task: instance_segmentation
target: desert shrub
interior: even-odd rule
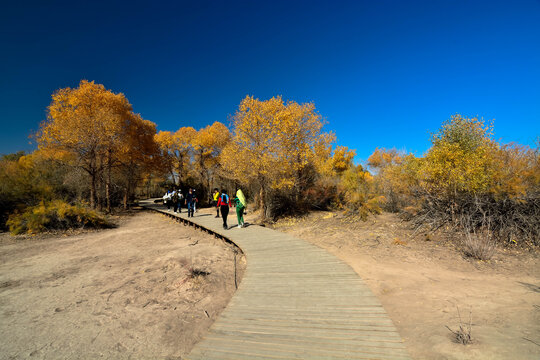
[[[323,180],[317,182],[314,186],[304,191],[303,196],[303,202],[307,205],[309,209],[323,210],[327,210],[331,208],[335,205],[338,194],[338,188],[335,182],[327,180]]]
[[[358,194],[354,194],[351,202],[347,204],[346,213],[348,215],[352,215],[364,221],[371,215],[381,214],[383,210],[381,205],[384,204],[385,200],[383,196],[377,196],[373,197],[368,200],[362,199]]]
[[[404,208],[417,203],[415,196],[416,189],[418,185],[418,169],[422,161],[413,155],[394,149],[378,149],[368,158],[368,164],[376,173],[373,183],[374,192],[384,197],[384,201],[381,205],[384,210],[391,212],[399,212]]]
[[[495,253],[496,247],[496,243],[490,231],[485,230],[481,231],[467,232],[465,233],[462,241],[463,251],[465,255],[479,260],[490,260]]]
[[[445,327],[454,335],[454,341],[463,345],[467,345],[473,343],[472,332],[472,309],[469,313],[469,322],[465,324],[462,321],[460,312],[458,307],[456,305],[457,313],[458,311],[459,325],[455,331],[448,326]]]
[[[414,221],[418,224],[429,224],[436,228],[449,225],[458,230],[469,229],[474,232],[489,229],[496,241],[504,243],[519,242],[540,245],[540,203],[538,187],[539,170],[538,150],[512,145],[502,146],[492,139],[492,126],[486,124],[479,118],[464,118],[456,114],[442,126],[441,130],[432,136],[432,146],[424,158],[418,174],[420,183],[419,192],[422,197],[422,208]]]
[[[420,175],[422,186],[427,192],[446,198],[450,203],[456,195],[464,193],[472,195],[485,193],[489,192],[493,183],[493,178],[497,169],[496,154],[499,148],[498,144],[492,140],[492,126],[485,124],[483,120],[476,118],[464,118],[459,115],[453,115],[450,120],[445,122],[440,130],[431,136],[432,147],[426,153]]]
[[[0,229],[6,229],[6,222],[10,214],[17,210],[21,211],[28,206],[33,206],[39,203],[40,200],[49,200],[55,197],[68,197],[70,196],[62,181],[65,168],[53,162],[45,160],[37,152],[32,154],[25,155],[23,151],[18,153],[7,155],[0,157]]]
[[[375,179],[375,191],[385,197],[384,210],[399,211],[418,229],[427,226],[433,230],[442,228],[469,233],[488,228],[495,242],[540,245],[540,158],[538,149],[512,144],[502,145],[492,139],[493,127],[478,118],[467,118],[454,114],[431,138],[432,145],[423,158],[402,154],[394,150],[377,149],[367,161],[377,172]]]
[[[51,230],[63,230],[75,228],[102,228],[109,227],[110,223],[102,216],[96,212],[79,205],[72,205],[60,200],[56,200],[49,202],[42,202],[35,206],[29,207],[23,212],[11,214],[7,222],[11,233],[15,235],[25,233],[33,234]]]
[[[507,197],[496,197],[492,194],[474,195],[466,193],[456,194],[451,201],[444,197],[427,193],[423,195],[424,201],[422,205],[411,217],[412,224],[417,228],[425,225],[435,230],[445,227],[460,232],[466,229],[473,231],[485,231],[481,229],[489,228],[496,242],[503,244],[540,245],[540,199],[536,197],[529,197],[512,199]]]
[[[344,209],[347,215],[351,215],[365,221],[370,214],[379,214],[383,211],[382,206],[386,201],[385,197],[374,192],[374,181],[373,177],[369,172],[364,170],[362,166],[352,166],[341,174],[338,189],[338,200],[337,207]]]

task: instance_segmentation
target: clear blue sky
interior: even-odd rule
[[[3,5],[0,14],[0,154],[33,149],[27,138],[45,118],[51,94],[58,88],[75,87],[81,79],[93,80],[116,92],[123,92],[134,106],[134,110],[158,125],[158,130],[175,130],[182,126],[203,127],[216,121],[227,122],[228,114],[233,114],[242,98],[249,94],[262,100],[277,95],[299,102],[314,102],[318,110],[328,121],[327,129],[336,132],[339,144],[357,149],[357,161],[366,159],[376,147],[394,147],[422,154],[429,146],[429,133],[437,130],[443,121],[455,113],[495,120],[495,136],[503,141],[533,145],[540,132],[540,0],[488,1],[336,1],[148,1],[30,2],[22,0]]]

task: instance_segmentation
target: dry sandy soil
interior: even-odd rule
[[[234,292],[234,252],[230,246],[209,235],[174,222],[165,216],[147,212],[141,212],[131,216],[120,217],[118,228],[64,236],[47,236],[29,239],[13,238],[6,234],[0,234],[0,359],[90,359],[103,358],[126,359],[180,359],[199,340],[226,305]],[[245,259],[239,255],[237,259],[240,278],[245,266]],[[190,268],[200,272],[194,276]]]
[[[284,219],[274,226],[278,230],[288,232],[323,248],[345,261],[360,275],[379,298],[404,339],[409,352],[414,359],[540,359],[540,264],[538,252],[498,249],[496,254],[490,262],[481,262],[464,257],[453,242],[419,236],[412,238],[412,231],[393,214],[385,214],[371,218],[365,222],[349,222],[337,213],[321,212],[314,213],[303,219]],[[469,314],[472,313],[472,336],[474,343],[466,346],[453,342],[453,336],[446,326],[456,330],[460,324],[457,309],[458,307],[464,324],[469,322]]]
[[[231,248],[213,237],[175,223],[162,215],[144,212],[132,216],[119,218],[119,228],[66,236],[47,236],[37,239],[14,239],[5,234],[0,237],[0,359],[41,358],[181,359],[203,335],[225,306],[234,292],[234,254]],[[381,301],[404,339],[413,359],[540,359],[540,260],[537,252],[499,249],[491,262],[480,262],[464,257],[453,243],[436,237],[414,236],[406,225],[390,213],[371,218],[366,222],[350,222],[337,213],[319,212],[302,219],[284,219],[274,226],[277,230],[291,233],[329,251],[345,261],[362,277]],[[455,343],[447,326],[455,330],[459,326],[458,307],[464,324],[472,312],[472,344],[466,346]],[[190,268],[210,273],[192,277]],[[238,258],[240,278],[246,259]],[[253,222],[255,214],[249,214],[246,221]]]

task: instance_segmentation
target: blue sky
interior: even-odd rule
[[[299,102],[314,102],[319,112],[328,122],[326,129],[336,132],[339,144],[357,149],[357,161],[365,160],[376,147],[396,147],[421,155],[429,148],[429,133],[437,130],[443,121],[455,113],[495,120],[495,138],[532,145],[540,134],[540,0],[493,1],[201,1],[111,2],[22,1],[4,5],[0,14],[0,154],[33,149],[27,138],[45,118],[51,94],[57,89],[76,86],[81,79],[95,80],[115,92],[123,92],[134,106],[134,110],[158,125],[158,130],[175,130],[182,126],[203,127],[216,121],[226,122],[244,96],[252,95],[262,100],[277,95]]]

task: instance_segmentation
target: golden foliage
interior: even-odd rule
[[[178,178],[178,184],[182,183],[188,176],[195,175],[208,190],[212,180],[216,174],[220,164],[219,158],[224,147],[230,141],[231,135],[229,129],[220,122],[216,122],[198,131],[191,127],[182,127],[174,133],[166,131],[160,131],[155,137],[156,142],[158,143],[161,151],[163,164],[172,178],[174,183],[177,183],[176,178]]]
[[[538,228],[538,200],[540,196],[540,163],[539,150],[514,144],[501,145],[493,139],[493,126],[476,117],[468,118],[458,115],[453,116],[443,124],[440,130],[431,136],[432,145],[423,158],[402,154],[394,150],[377,149],[369,158],[368,163],[377,171],[376,180],[377,192],[385,196],[387,209],[394,211],[405,209],[405,214],[414,221],[415,226],[422,226],[427,223],[436,228],[447,226],[464,230],[467,234],[472,231],[484,231],[496,233],[497,238],[509,242],[519,236],[533,244],[539,244],[540,235]]]
[[[209,191],[213,180],[218,171],[220,164],[220,157],[223,150],[230,140],[231,134],[228,128],[223,124],[219,122],[214,122],[213,124],[204,128],[199,130],[193,138],[192,143],[194,154],[194,168],[206,190]]]
[[[83,80],[76,89],[67,88],[59,90],[52,95],[52,104],[48,107],[49,115],[48,120],[42,124],[38,138],[39,148],[44,151],[49,151],[53,157],[56,150],[72,152],[78,155],[80,160],[89,161],[97,154],[105,151],[112,146],[116,145],[121,136],[127,115],[131,112],[132,107],[122,93],[115,94],[105,89],[103,85],[97,84]]]
[[[353,160],[356,155],[356,150],[351,150],[344,146],[337,146],[334,151],[334,153],[331,159],[331,163],[332,169],[335,173],[340,174],[349,169],[353,166]]]
[[[377,148],[374,152],[368,159],[368,165],[372,167],[376,172],[375,191],[385,197],[383,202],[387,210],[396,211],[400,208],[411,202],[414,190],[418,181],[418,169],[421,160],[411,154],[407,154],[394,149]]]
[[[82,80],[77,89],[66,88],[56,91],[52,96],[52,101],[48,109],[48,119],[41,124],[37,137],[39,151],[45,156],[67,163],[85,170],[90,178],[90,205],[95,208],[96,184],[98,177],[106,168],[107,172],[105,178],[107,193],[107,204],[110,209],[110,187],[112,168],[118,166],[155,160],[157,148],[153,142],[153,135],[155,131],[155,124],[142,119],[140,115],[132,113],[132,106],[121,92],[116,94],[99,84]]]
[[[498,197],[508,197],[512,199],[522,198],[527,195],[540,196],[540,153],[539,148],[535,149],[531,149],[530,147],[517,144],[507,144],[500,147],[494,156],[494,165],[491,192]]]
[[[192,127],[182,127],[174,133],[167,131],[161,131],[155,135],[155,140],[159,145],[161,152],[163,164],[169,174],[171,174],[174,183],[176,183],[176,175],[178,178],[178,183],[180,183],[186,176],[190,169],[191,159],[191,155],[193,148],[193,142],[198,132]]]
[[[391,149],[377,148],[370,156],[368,159],[368,165],[374,168],[379,169],[384,169],[388,167],[393,165],[397,165],[401,164],[404,155],[395,149]]]
[[[259,187],[263,207],[266,211],[265,197],[268,190],[288,190],[301,187],[303,179],[302,173],[310,163],[316,166],[317,155],[325,153],[333,136],[322,132],[324,122],[312,103],[301,104],[291,101],[285,103],[280,96],[264,101],[248,96],[241,101],[233,120],[234,133],[231,143],[224,148],[221,158],[222,165],[232,177],[244,184],[256,183]]]
[[[491,139],[493,126],[485,125],[483,120],[476,118],[464,118],[460,115],[453,115],[450,120],[444,123],[440,131],[432,135],[432,146],[425,157],[420,176],[423,184],[429,192],[443,193],[450,195],[460,192],[470,192],[474,194],[483,193],[490,191],[496,166],[495,156],[499,148],[498,144]]]
[[[74,228],[102,228],[110,226],[109,222],[105,218],[94,211],[90,210],[78,205],[72,205],[60,200],[55,200],[51,202],[42,202],[38,205],[28,208],[22,213],[16,213],[10,216],[7,222],[11,233],[15,235],[25,233],[34,234],[50,230],[64,230]]]

